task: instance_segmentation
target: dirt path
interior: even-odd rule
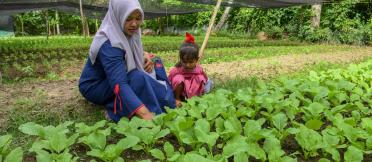
[[[83,111],[87,105],[84,99],[82,98],[77,89],[78,79],[70,79],[72,80],[52,81],[33,83],[27,83],[15,85],[0,85],[0,130],[5,127],[12,109],[21,109],[21,111],[27,110],[27,102],[33,106],[37,105],[39,103],[42,110],[38,109],[37,111],[47,112],[59,115],[68,115]],[[253,59],[245,61],[226,62],[203,65],[208,75],[216,80],[226,80],[234,78],[238,76],[243,77],[255,76],[262,77],[266,77],[293,72],[301,70],[310,65],[313,65],[321,62],[338,63],[348,63],[361,61],[361,60],[372,57],[372,47],[355,49],[352,53],[348,52],[344,52],[317,54],[279,56],[266,58]],[[69,110],[69,114],[65,112]],[[25,101],[24,99],[29,99]]]

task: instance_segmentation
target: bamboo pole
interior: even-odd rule
[[[205,49],[207,45],[211,31],[215,22],[216,17],[219,9],[221,5],[221,1],[223,0],[218,0],[213,12],[212,16],[212,20],[211,18],[208,29],[206,34],[202,45],[199,51],[199,61],[203,55]]]

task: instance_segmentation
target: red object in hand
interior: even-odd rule
[[[187,32],[186,33],[186,37],[185,41],[186,43],[190,43],[195,44],[195,41],[194,36]]]

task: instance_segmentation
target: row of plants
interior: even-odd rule
[[[300,160],[315,160],[323,162],[332,161],[370,161],[372,152],[372,107],[372,59],[360,64],[352,64],[344,69],[334,69],[318,72],[312,71],[305,77],[294,78],[282,77],[270,82],[265,82],[258,80],[250,86],[234,92],[221,89],[209,94],[189,100],[179,109],[167,109],[167,113],[156,116],[153,121],[146,121],[135,117],[130,120],[124,118],[117,123],[98,122],[91,126],[81,123],[66,122],[56,126],[44,126],[31,122],[21,125],[18,130],[33,137],[34,141],[26,156],[36,157],[36,161],[76,161],[82,158],[87,161],[117,162],[126,160],[147,161],[222,161],[281,161],[290,162]],[[22,159],[22,152],[17,148],[12,151],[6,147],[7,151],[1,156],[7,158]],[[135,159],[127,158],[128,153],[132,153]],[[10,138],[8,134],[1,138]],[[146,156],[137,156],[143,152]]]
[[[87,58],[86,50],[84,53],[73,50],[66,50],[64,51],[61,50],[57,51],[53,51],[47,54],[43,54],[37,53],[29,55],[25,54],[17,55],[12,55],[8,58],[18,61],[9,61],[13,63],[9,64],[5,62],[0,64],[5,78],[11,80],[17,80],[29,77],[42,77],[52,73],[60,73],[63,69],[63,62],[72,62],[69,60],[83,60]],[[345,46],[335,46],[314,45],[310,46],[268,46],[264,48],[260,47],[240,48],[242,47],[216,48],[207,49],[201,62],[203,64],[207,64],[219,62],[240,61],[260,57],[264,57],[280,55],[295,54],[321,53],[326,52],[352,50],[352,48]],[[162,58],[166,67],[173,67],[178,61],[178,51],[172,50],[174,51],[166,51],[156,52],[156,54]],[[29,56],[33,58],[28,58]]]
[[[11,55],[22,53],[32,53],[41,52],[46,53],[52,51],[71,49],[80,50],[88,50],[92,41],[92,38],[88,38],[73,36],[62,36],[60,37],[52,37],[48,39],[44,37],[18,37],[12,38],[0,39],[0,51],[4,56]],[[210,38],[208,46],[212,48],[225,47],[239,47],[262,46],[274,45],[287,46],[297,45],[301,43],[296,42],[282,41],[266,41],[264,42],[256,40],[244,38],[215,37]],[[172,37],[168,36],[158,37],[149,36],[145,36],[142,40],[146,50],[155,52],[162,51],[175,50],[179,48],[184,39],[183,36]],[[204,37],[198,36],[195,38],[197,43],[201,45]]]

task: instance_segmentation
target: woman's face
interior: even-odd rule
[[[138,29],[139,31],[140,26],[142,23],[142,16],[140,11],[136,10],[129,15],[124,24],[124,33],[128,36],[132,36]]]

